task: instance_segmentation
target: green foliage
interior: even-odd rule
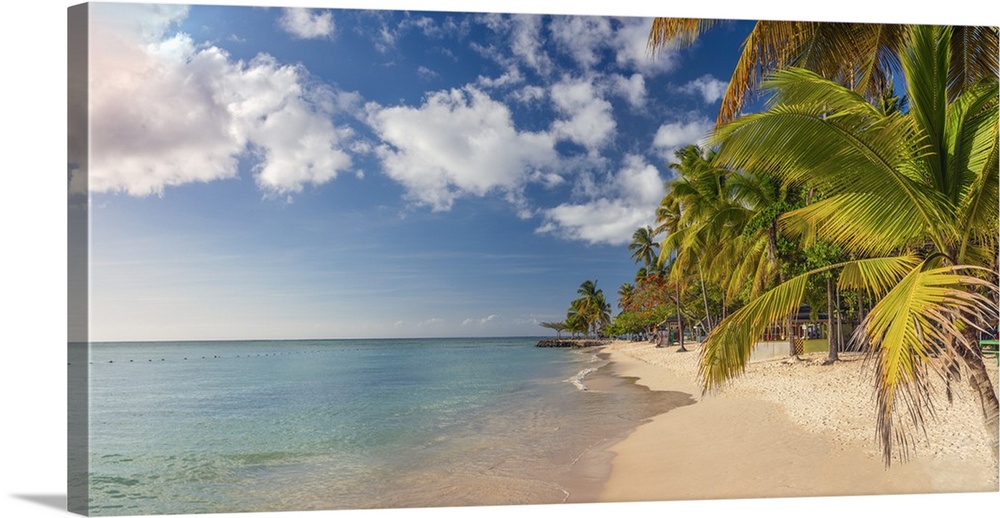
[[[775,72],[764,87],[773,95],[765,112],[744,116],[718,129],[712,140],[720,145],[717,157],[725,166],[772,179],[786,186],[809,186],[808,205],[788,197],[787,204],[758,214],[742,236],[771,232],[766,219],[772,215],[796,241],[774,241],[786,281],[757,297],[752,293],[745,306],[721,323],[706,342],[702,360],[702,377],[709,388],[743,372],[749,349],[764,325],[779,321],[840,271],[838,286],[847,293],[862,293],[874,303],[852,340],[857,347],[868,350],[874,359],[879,432],[888,464],[894,445],[908,447],[905,428],[922,426],[932,401],[926,373],[943,368],[935,358],[942,350],[954,361],[946,368],[964,367],[982,375],[982,360],[965,352],[971,347],[963,331],[995,318],[998,193],[998,104],[996,68],[981,81],[968,84],[951,83],[952,27],[910,26],[905,51],[899,54],[907,89],[907,111],[898,110],[884,102],[874,105],[854,91],[808,70],[790,68]],[[996,439],[997,397],[989,383],[976,386],[983,398],[986,419]]]
[[[587,280],[582,283],[576,292],[581,296],[572,301],[567,311],[567,316],[565,322],[568,330],[574,333],[581,333],[588,336],[592,332],[596,335],[600,334],[601,329],[609,324],[611,320],[611,306],[605,299],[603,291],[596,287],[596,281]]]

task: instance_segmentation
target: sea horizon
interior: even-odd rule
[[[108,339],[80,341],[68,341],[67,344],[104,344],[127,343],[178,343],[201,342],[257,342],[280,341],[342,341],[365,340],[438,340],[463,339],[544,339],[558,337],[547,335],[502,335],[434,336],[368,337],[316,337],[294,338],[172,338],[166,339],[152,338],[130,339]],[[568,336],[561,339],[570,339]]]

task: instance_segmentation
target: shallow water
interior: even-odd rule
[[[599,451],[643,421],[691,399],[680,393],[652,392],[609,374],[606,359],[593,351],[534,348],[535,339],[368,340],[131,343],[91,344],[88,360],[69,365],[71,376],[89,376],[89,512],[95,515],[148,514],[551,503],[593,500],[600,487],[604,459]]]

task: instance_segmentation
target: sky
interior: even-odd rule
[[[581,282],[593,279],[615,305],[618,287],[633,280],[637,267],[626,248],[635,229],[651,223],[672,173],[668,165],[679,147],[699,142],[710,131],[749,21],[732,22],[712,31],[692,47],[650,55],[645,44],[652,19],[640,17],[310,8],[95,3],[90,5],[89,161],[70,158],[70,189],[90,210],[90,338],[96,340],[324,338],[547,335],[540,322],[561,321]]]

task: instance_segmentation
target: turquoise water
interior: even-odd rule
[[[624,382],[606,384],[605,390],[581,390],[590,381],[600,378],[606,361],[593,352],[535,348],[536,339],[455,339],[96,343],[89,350],[89,513],[96,515],[119,515],[430,506],[554,503],[574,499],[574,470],[585,453],[676,403]],[[70,365],[70,376],[86,374],[80,361]]]

